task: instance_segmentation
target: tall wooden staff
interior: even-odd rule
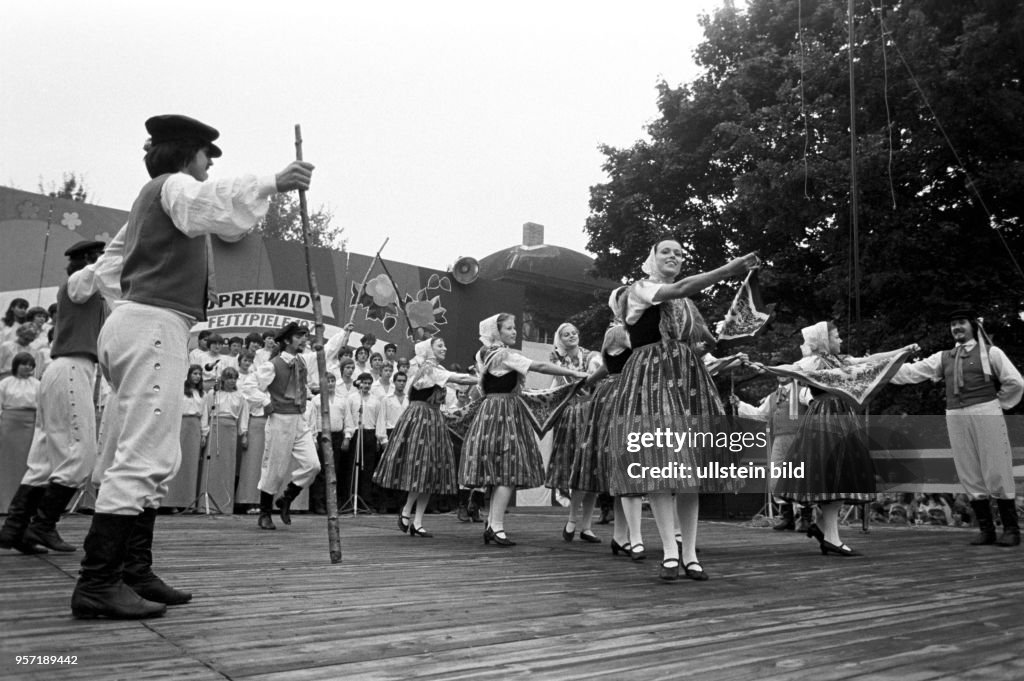
[[[315,275],[312,267],[310,250],[311,232],[305,191],[300,189],[299,196],[305,258],[310,297],[312,302],[314,319],[314,335],[320,385],[325,390],[321,394],[321,445],[326,473],[326,497],[328,513],[328,529],[330,558],[332,565],[342,562],[342,554],[338,521],[336,489],[337,479],[334,465],[329,400],[326,393],[327,377],[326,362],[324,350],[324,326],[321,302]],[[295,136],[296,160],[303,161],[301,131],[300,125],[295,124]]]

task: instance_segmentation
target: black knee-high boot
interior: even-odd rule
[[[996,543],[996,536],[994,522],[989,498],[972,500],[971,505],[978,523],[980,533],[975,539],[970,542],[971,545],[988,545]]]
[[[108,617],[115,619],[137,619],[160,616],[166,611],[166,606],[143,598],[128,586],[122,580],[122,566],[126,557],[128,542],[134,530],[137,516],[96,513],[84,542],[85,555],[81,564],[80,576],[71,599],[72,614],[78,618]]]
[[[260,511],[258,519],[258,527],[263,530],[276,530],[276,527],[272,520],[273,500],[273,495],[269,493],[260,491]]]
[[[290,482],[281,497],[277,500],[276,505],[280,510],[281,520],[286,525],[291,525],[290,510],[291,504],[294,500],[301,492],[302,488]]]
[[[1001,546],[1016,546],[1020,545],[1020,533],[1016,505],[1014,499],[997,499],[997,506],[1003,526],[1003,531],[996,543]]]
[[[20,485],[10,503],[8,509],[8,515],[0,532],[0,548],[7,549],[14,549],[26,555],[41,554],[48,553],[47,549],[25,540],[24,534],[47,488],[41,486],[37,487],[26,485]]]
[[[169,586],[152,571],[152,546],[156,515],[156,509],[147,508],[137,519],[127,545],[123,569],[123,581],[143,598],[155,602],[170,605],[180,605],[188,602],[193,598],[191,593],[179,591]]]
[[[26,541],[43,545],[52,550],[60,552],[75,552],[76,548],[64,541],[58,532],[56,526],[69,502],[77,492],[77,488],[64,486],[51,481],[46,488],[35,514],[25,532],[24,536]]]

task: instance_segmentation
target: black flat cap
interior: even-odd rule
[[[963,307],[951,311],[948,317],[949,321],[960,319],[964,319],[975,322],[979,316],[974,309]]]
[[[64,252],[65,256],[71,259],[83,258],[89,254],[94,252],[98,253],[103,251],[105,247],[105,242],[93,240],[84,240],[73,245]]]
[[[150,135],[153,144],[172,142],[200,142],[206,144],[209,151],[207,155],[211,158],[219,158],[222,154],[222,150],[213,143],[219,136],[219,131],[214,128],[188,116],[174,114],[153,116],[145,122],[145,126]]]

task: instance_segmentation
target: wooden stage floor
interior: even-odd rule
[[[564,543],[559,535],[563,517],[546,509],[511,511],[507,524],[519,546],[509,549],[483,546],[481,524],[460,524],[453,515],[428,515],[425,524],[437,537],[425,540],[398,533],[393,515],[340,519],[344,562],[329,564],[325,517],[301,515],[275,532],[258,531],[255,516],[160,516],[157,525],[157,570],[170,584],[195,592],[194,600],[158,619],[139,621],[74,621],[68,607],[81,553],[32,557],[0,550],[0,679],[74,679],[302,681],[316,679],[615,679],[784,680],[890,679],[904,681],[1024,678],[1024,550],[966,546],[972,531],[950,528],[874,526],[868,536],[848,527],[843,538],[867,555],[855,558],[823,557],[806,537],[727,522],[701,522],[699,546],[710,582],[657,580],[660,546],[652,519],[643,520],[649,556],[644,563],[610,555],[611,526],[595,526],[603,544]],[[17,655],[77,656],[77,665],[16,665]],[[65,538],[80,546],[90,519],[76,514],[60,525]]]

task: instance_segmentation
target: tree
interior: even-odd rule
[[[657,92],[660,115],[646,128],[650,138],[625,149],[603,147],[608,182],[591,188],[590,213],[585,228],[599,275],[636,277],[653,241],[673,236],[688,250],[684,273],[707,270],[742,252],[757,250],[768,265],[761,278],[766,300],[778,303],[776,323],[756,347],[767,361],[792,359],[801,326],[822,319],[837,319],[852,352],[887,349],[916,340],[929,351],[950,345],[945,313],[957,304],[972,303],[1000,333],[1000,345],[1013,356],[1024,358],[1024,275],[1011,256],[1024,253],[1024,126],[1024,8],[1013,0],[905,0],[895,3],[857,1],[854,25],[860,278],[852,275],[847,2],[839,0],[751,0],[744,14],[727,7],[701,19],[706,35],[695,55],[703,73],[691,83],[674,87],[662,82]],[[714,287],[699,304],[710,321],[720,319],[735,285]],[[860,292],[861,320],[857,321],[853,292]]]
[[[292,192],[273,194],[267,214],[257,227],[257,231],[267,237],[285,241],[303,242],[300,205],[297,195]],[[343,228],[330,225],[334,215],[322,206],[315,211],[309,214],[311,237],[311,246],[344,250],[346,241],[342,236]]]
[[[49,189],[44,188],[43,180],[40,178],[38,185],[39,192],[53,198],[60,198],[72,200],[84,203],[87,202],[88,190],[86,187],[84,178],[72,171],[63,173],[62,180],[60,185],[51,180],[49,183]]]

